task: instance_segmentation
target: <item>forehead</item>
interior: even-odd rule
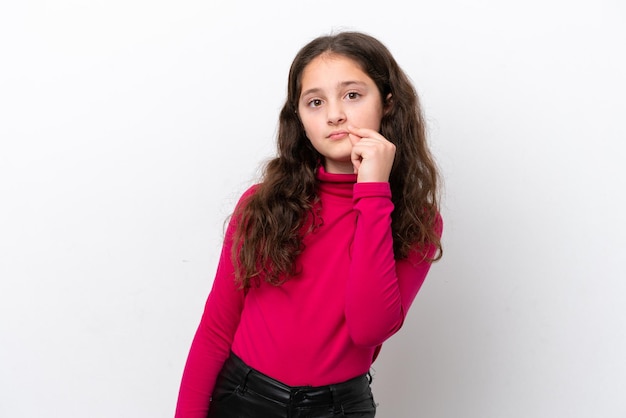
[[[320,85],[353,79],[356,81],[368,81],[373,83],[373,81],[363,69],[359,62],[346,56],[334,53],[324,53],[313,59],[303,70],[301,78],[301,85],[304,90],[306,85],[316,84]]]

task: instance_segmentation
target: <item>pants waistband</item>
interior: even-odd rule
[[[367,373],[341,383],[322,386],[289,386],[250,367],[232,352],[223,367],[223,372],[236,376],[241,379],[241,391],[250,390],[265,397],[284,404],[306,406],[338,405],[342,402],[353,398],[357,395],[370,391],[371,375]]]

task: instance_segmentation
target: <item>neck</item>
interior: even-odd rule
[[[351,162],[328,162],[328,161],[324,163],[324,168],[327,173],[332,174],[354,174],[354,167]]]

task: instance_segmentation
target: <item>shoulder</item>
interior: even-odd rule
[[[253,184],[246,189],[243,193],[241,193],[231,213],[228,217],[228,228],[227,235],[232,235],[233,232],[237,227],[246,208],[250,198],[254,195],[258,188],[260,184]]]
[[[245,205],[251,197],[255,195],[255,194],[258,190],[260,186],[260,184],[259,183],[255,183],[248,187],[240,196],[236,204],[236,208],[240,208],[240,207]]]
[[[253,195],[257,193],[261,186],[261,183],[255,183],[248,187],[242,194],[240,200],[248,197]]]

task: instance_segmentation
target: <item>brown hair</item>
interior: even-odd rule
[[[423,114],[415,88],[386,47],[372,36],[358,32],[342,32],[337,34],[318,37],[307,44],[298,52],[290,68],[286,101],[280,113],[277,140],[277,156],[266,163],[262,181],[251,195],[240,204],[233,215],[237,223],[233,238],[232,254],[236,280],[242,288],[248,288],[252,281],[264,280],[276,286],[295,274],[295,260],[303,250],[302,237],[316,227],[318,221],[313,210],[317,197],[316,167],[324,160],[307,138],[297,112],[303,70],[315,58],[324,53],[337,54],[355,60],[379,88],[382,99],[391,94],[391,107],[382,118],[380,133],[397,147],[390,180],[394,210],[392,214],[392,229],[395,258],[406,258],[411,250],[424,251],[430,245],[434,245],[438,251],[431,261],[441,259],[442,247],[436,228],[439,208],[438,197],[438,171],[427,144]]]

